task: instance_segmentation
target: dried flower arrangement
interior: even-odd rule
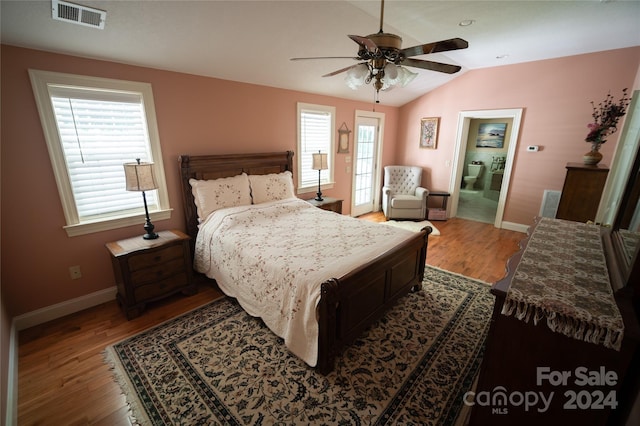
[[[625,115],[630,99],[627,95],[627,87],[622,92],[623,94],[618,103],[614,103],[612,95],[608,93],[605,100],[596,106],[593,101],[591,102],[593,109],[592,117],[594,121],[586,126],[590,129],[585,141],[594,144],[601,144],[606,142],[605,137],[616,132],[619,118]]]

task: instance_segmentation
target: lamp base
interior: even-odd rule
[[[323,197],[322,199],[322,194],[323,193],[319,192],[318,191],[317,196],[315,199],[317,201],[324,201]]]
[[[147,216],[144,228],[146,232],[143,236],[143,239],[148,240],[156,239],[160,236],[158,234],[154,232],[154,226],[151,222],[148,216]],[[146,204],[145,202],[145,206],[146,208]]]

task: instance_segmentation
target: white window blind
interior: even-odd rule
[[[142,195],[138,192],[125,191],[125,180],[123,166],[124,162],[134,162],[138,158],[146,162],[150,160],[147,126],[141,99],[134,99],[130,102],[109,101],[51,96],[61,143],[69,175],[72,190],[80,221],[90,220],[96,217],[114,214],[120,215],[123,211],[140,209]],[[145,193],[150,210],[156,209],[156,191],[149,191]]]
[[[332,182],[333,156],[334,108],[319,106],[300,104],[298,110],[299,130],[298,165],[299,173],[298,187],[303,188],[317,188],[318,182],[318,171],[312,169],[313,153],[321,152],[328,154],[328,163],[329,169],[321,171],[320,176],[321,184],[327,184]]]

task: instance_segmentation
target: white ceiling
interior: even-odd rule
[[[346,36],[352,34],[365,36],[379,31],[380,1],[271,1],[170,1],[148,0],[105,1],[73,0],[78,3],[107,11],[105,30],[64,23],[51,18],[51,1],[13,1],[1,0],[1,43],[130,64],[372,102],[374,90],[369,84],[353,92],[344,83],[344,74],[323,78],[324,74],[357,63],[349,59],[290,61],[292,57],[323,56],[355,56],[359,47]],[[405,47],[461,36],[469,42],[469,49],[416,57],[461,65],[464,69],[453,76],[412,68],[420,75],[405,88],[397,88],[380,94],[380,103],[397,106],[402,105],[470,70],[640,45],[640,1],[412,1],[386,0],[384,16],[384,30],[401,36]],[[457,25],[464,20],[474,20],[474,25],[464,27]]]

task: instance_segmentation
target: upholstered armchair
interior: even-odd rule
[[[384,169],[384,185],[382,189],[382,206],[384,214],[387,219],[416,219],[425,220],[427,212],[427,198],[430,191],[420,186],[421,182],[422,168],[413,166],[386,166]]]

